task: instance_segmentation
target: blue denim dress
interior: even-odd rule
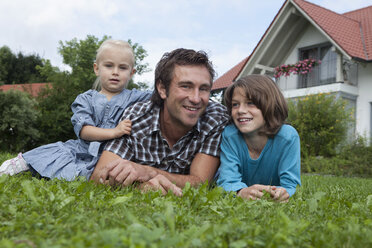
[[[84,140],[80,138],[80,131],[84,125],[89,125],[97,127],[110,129],[116,127],[125,109],[129,106],[136,102],[148,100],[153,92],[147,91],[129,90],[125,89],[119,94],[112,97],[110,101],[107,100],[106,96],[94,90],[90,90],[79,95],[71,106],[73,113],[71,120],[74,127],[74,131],[78,138],[77,140],[69,140],[65,142],[58,142],[41,146],[22,154],[25,161],[38,173],[43,177],[64,179],[70,181],[79,176],[83,176],[89,179],[102,152],[104,142],[99,142],[95,141],[91,142]]]

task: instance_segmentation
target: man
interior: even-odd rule
[[[157,65],[155,72],[155,83],[154,92],[151,101],[134,104],[124,112],[122,119],[130,119],[132,123],[131,135],[127,135],[109,142],[101,156],[91,177],[93,181],[115,185],[128,186],[135,182],[141,183],[140,187],[144,189],[148,188],[159,189],[164,193],[171,189],[177,196],[183,194],[181,189],[187,182],[195,186],[207,180],[212,180],[219,165],[219,148],[221,133],[228,121],[228,117],[225,107],[220,104],[209,101],[210,92],[215,72],[210,61],[205,53],[187,49],[177,49],[169,53],[165,53]]]

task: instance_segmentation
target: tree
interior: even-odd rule
[[[38,99],[41,116],[39,123],[40,128],[43,132],[40,144],[44,144],[61,140],[62,141],[75,137],[70,120],[72,113],[70,106],[77,96],[79,94],[86,91],[91,88],[96,78],[93,69],[93,64],[95,60],[96,52],[101,43],[110,37],[105,36],[101,39],[89,35],[83,40],[74,39],[64,42],[60,41],[58,50],[63,58],[63,63],[69,66],[71,70],[62,72],[57,68],[52,66],[49,60],[44,61],[44,66],[38,66],[41,75],[46,76],[49,82],[52,82],[52,88],[43,90]],[[135,69],[139,75],[145,72],[149,71],[148,64],[142,61],[147,56],[147,52],[137,43],[133,43],[130,39],[128,42],[132,45],[135,55]],[[143,87],[141,83],[137,84],[132,81],[128,88],[139,88]]]
[[[13,90],[5,92],[0,92],[0,147],[1,151],[18,152],[27,150],[33,146],[36,139],[38,139],[40,134],[37,127],[37,117],[40,115],[36,108],[36,101],[30,97],[27,93]]]
[[[46,82],[46,78],[42,76],[36,68],[38,66],[43,66],[43,60],[39,56],[34,54],[26,56],[20,52],[17,55],[13,54],[9,47],[4,46],[0,48],[0,82],[7,84],[18,83],[44,82]]]
[[[8,82],[8,76],[11,71],[16,59],[16,57],[11,51],[9,47],[5,46],[4,46],[0,48],[0,84],[4,84],[4,83]]]

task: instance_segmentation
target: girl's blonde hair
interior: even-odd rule
[[[108,39],[103,42],[97,50],[96,54],[96,58],[95,63],[98,64],[102,54],[105,49],[112,48],[114,47],[120,49],[126,50],[130,52],[131,56],[131,65],[133,69],[134,67],[135,61],[133,48],[131,46],[128,42],[120,40],[118,40]],[[98,76],[94,83],[92,89],[94,89],[98,91],[101,89],[101,85],[99,77]]]

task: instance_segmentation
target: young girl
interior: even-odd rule
[[[292,126],[283,124],[288,115],[288,110],[286,102],[280,90],[269,77],[262,75],[250,75],[240,79],[226,89],[224,100],[233,123],[227,126],[223,132],[222,136],[219,177],[216,183],[227,191],[236,191],[238,196],[249,199],[260,199],[266,190],[275,201],[286,201],[296,192],[296,186],[301,184],[300,179],[300,140],[297,132]]]
[[[118,123],[125,109],[130,105],[138,101],[150,99],[151,93],[124,89],[135,72],[134,65],[134,54],[130,45],[126,42],[118,40],[105,40],[97,51],[96,60],[93,67],[99,81],[100,91],[90,90],[79,95],[71,106],[73,113],[71,120],[78,139],[65,142],[59,142],[46,145],[39,147],[4,162],[0,168],[0,175],[5,174],[13,175],[28,170],[35,171],[43,177],[50,178],[56,178],[68,180],[72,180],[78,176],[83,176],[89,179],[101,153],[103,148],[102,143],[106,140],[112,139],[130,134],[131,128],[131,122],[128,120],[124,120]]]

